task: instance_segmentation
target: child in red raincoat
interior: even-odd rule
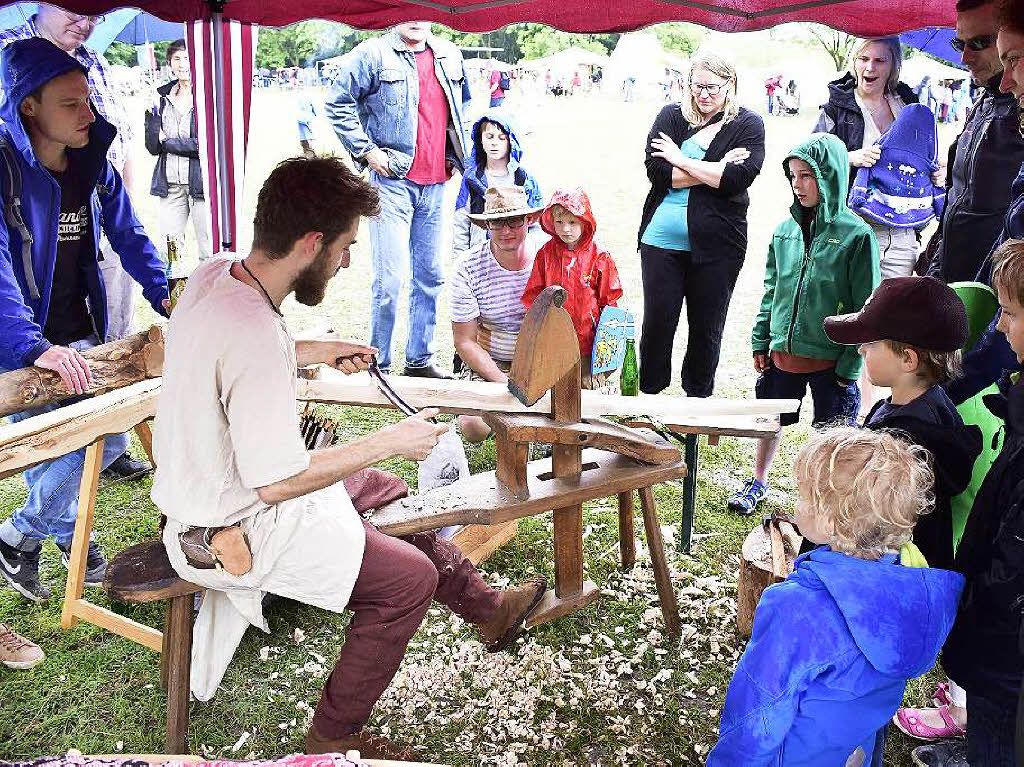
[[[604,306],[615,306],[623,291],[615,263],[611,255],[593,241],[596,225],[588,196],[582,189],[569,190],[558,190],[553,193],[540,218],[541,228],[552,237],[536,254],[533,269],[522,298],[527,311],[544,288],[554,285],[564,286],[568,294],[564,307],[572,318],[578,338],[583,369],[583,386],[589,389],[600,387],[607,376],[591,376],[591,355],[598,323]]]

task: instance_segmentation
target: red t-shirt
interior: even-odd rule
[[[500,85],[501,77],[501,73],[498,69],[491,72],[489,82],[490,88],[493,89],[490,94],[490,98],[499,98],[504,96],[506,94]],[[495,89],[496,84],[498,87]]]
[[[449,115],[449,107],[443,88],[434,71],[435,55],[429,47],[415,53],[419,85],[418,119],[414,159],[407,176],[409,180],[421,185],[447,182],[450,175],[446,167],[445,156]]]

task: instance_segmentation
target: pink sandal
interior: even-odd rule
[[[949,692],[949,682],[940,682],[933,693],[931,700],[935,707],[946,706],[950,706],[953,702]]]
[[[934,709],[899,708],[892,720],[899,730],[909,736],[920,740],[929,741],[947,738],[965,737],[966,731],[955,723],[950,714],[948,705],[944,705]],[[924,723],[921,713],[937,709],[945,725],[939,728],[932,727]]]

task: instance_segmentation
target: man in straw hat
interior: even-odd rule
[[[464,365],[464,376],[470,379],[506,383],[518,335],[526,312],[521,299],[531,273],[538,244],[528,237],[528,227],[537,220],[541,207],[530,206],[523,186],[489,188],[486,192],[483,213],[468,215],[474,224],[488,230],[490,237],[465,255],[458,265],[452,280],[452,327],[456,350]],[[490,434],[490,427],[480,417],[460,416],[460,429],[467,440],[480,442]]]

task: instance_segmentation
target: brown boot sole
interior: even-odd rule
[[[490,653],[496,653],[504,650],[514,642],[522,632],[527,618],[540,602],[547,590],[547,583],[545,579],[541,579],[538,584],[540,588],[533,598],[502,637],[487,645],[485,649]]]

